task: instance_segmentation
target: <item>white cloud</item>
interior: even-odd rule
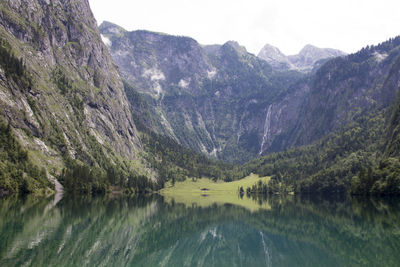
[[[295,54],[306,44],[310,43],[320,47],[329,47],[336,48],[349,52],[357,51],[364,46],[381,42],[400,34],[400,17],[397,13],[400,8],[400,0],[339,0],[334,1],[306,0],[301,1],[291,0],[174,0],[167,1],[163,0],[130,1],[122,0],[89,0],[94,14],[99,22],[106,20],[113,22],[129,30],[144,29],[178,35],[186,35],[194,38],[203,44],[223,43],[229,40],[235,40],[246,47],[251,53],[257,53],[265,43],[269,43],[280,48],[286,54]]]

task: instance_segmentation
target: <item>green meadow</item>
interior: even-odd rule
[[[165,187],[159,192],[167,202],[172,202],[185,204],[187,206],[197,206],[206,207],[215,204],[230,204],[242,206],[252,211],[255,211],[260,209],[270,209],[269,204],[265,202],[261,204],[254,200],[245,196],[241,197],[239,196],[238,191],[241,186],[246,190],[247,187],[250,187],[257,183],[261,180],[266,183],[270,180],[270,177],[260,177],[256,174],[252,174],[243,179],[231,182],[214,181],[208,178],[194,179],[188,179],[182,182],[176,182],[173,186],[171,183],[167,183]]]

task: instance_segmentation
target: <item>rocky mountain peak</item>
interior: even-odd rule
[[[339,50],[328,48],[319,48],[313,45],[309,44],[303,47],[299,53],[295,55],[285,56],[277,47],[267,44],[259,51],[258,57],[266,61],[275,69],[280,71],[285,70],[293,69],[305,72],[311,71],[319,60],[326,59],[345,55],[347,54]]]
[[[261,50],[257,56],[262,59],[266,61],[274,68],[278,70],[285,70],[294,68],[288,59],[286,55],[285,55],[276,47],[269,44],[266,44]]]
[[[310,58],[314,60],[318,60],[331,57],[334,57],[346,55],[347,54],[339,50],[328,48],[319,48],[315,46],[308,44],[299,52],[299,54],[294,56],[302,57],[306,57]]]
[[[299,70],[306,71],[310,71],[315,65],[319,61],[325,59],[337,57],[346,55],[347,54],[339,50],[328,48],[319,48],[312,45],[308,44],[296,55],[288,56],[288,58],[292,64],[296,66]]]
[[[286,57],[278,48],[269,44],[266,44],[261,50],[258,55],[260,58],[260,56],[264,56],[268,58],[282,57]]]
[[[231,47],[235,50],[240,54],[246,54],[247,52],[247,51],[245,47],[240,45],[237,41],[228,41],[222,46],[227,46]]]
[[[112,35],[118,35],[122,34],[127,31],[126,30],[120,26],[113,23],[107,21],[103,21],[99,27],[99,28],[103,35],[109,34]]]

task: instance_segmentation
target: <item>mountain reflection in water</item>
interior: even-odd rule
[[[208,206],[189,206],[170,200],[166,202],[161,196],[155,195],[150,197],[130,198],[121,197],[111,198],[81,198],[66,197],[55,203],[53,199],[17,198],[0,199],[0,266],[221,266],[397,266],[400,261],[400,205],[398,199],[316,199],[301,197],[274,197],[254,200],[254,205],[269,206],[269,209],[249,209],[245,207],[229,204],[212,204]]]

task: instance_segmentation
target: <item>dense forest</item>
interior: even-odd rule
[[[28,152],[23,148],[14,135],[10,125],[0,121],[0,196],[3,194],[22,193],[23,194],[35,192],[39,189],[53,186],[47,178],[46,170],[40,168],[33,164],[28,155]]]
[[[60,176],[60,181],[68,192],[83,194],[88,194],[105,193],[113,188],[129,193],[141,194],[161,189],[168,180],[174,184],[177,181],[183,181],[189,178],[196,177],[208,177],[214,180],[224,180],[226,182],[239,179],[247,175],[246,170],[241,170],[238,165],[229,164],[213,160],[182,146],[170,138],[155,133],[144,126],[141,130],[141,137],[146,153],[144,156],[153,169],[157,171],[158,177],[152,180],[143,175],[139,175],[136,171],[129,168],[123,164],[116,165],[111,163],[106,163],[101,167],[90,165],[81,161],[75,160],[69,158],[65,159],[66,165]]]
[[[384,134],[384,148],[382,157],[380,157],[377,165],[373,167],[369,166],[361,170],[357,176],[353,178],[352,182],[351,193],[356,194],[369,195],[367,194],[380,195],[400,195],[400,164],[399,160],[400,152],[400,133],[399,129],[400,125],[400,90],[391,110],[392,111],[388,125]]]
[[[10,125],[0,118],[0,195],[4,194],[21,193],[30,193],[35,192],[39,189],[51,188],[53,186],[47,178],[46,170],[33,164],[28,155],[28,151],[24,149],[15,136]],[[19,58],[13,54],[11,47],[4,39],[0,39],[0,65],[4,72],[6,77],[12,79],[18,86],[21,90],[28,89],[32,86],[32,80],[27,70],[22,58]]]
[[[244,165],[246,169],[263,176],[268,175],[272,176],[271,184],[265,188],[260,186],[250,190],[256,192],[287,192],[304,193],[343,194],[348,193],[360,195],[392,195],[400,193],[400,171],[398,143],[399,108],[400,100],[399,96],[390,109],[377,109],[360,115],[351,123],[338,132],[328,135],[320,141],[310,145],[291,149],[253,160]],[[277,183],[279,190],[271,188],[276,188]]]
[[[27,89],[31,87],[33,82],[27,70],[22,58],[18,58],[13,54],[12,49],[9,43],[5,40],[0,38],[0,67],[4,70],[6,78],[10,78],[22,89]]]
[[[358,52],[345,57],[341,57],[333,59],[324,64],[315,74],[313,88],[308,101],[301,112],[301,120],[294,133],[314,141],[310,144],[291,148],[282,152],[275,153],[250,161],[244,165],[247,170],[263,175],[272,175],[270,187],[253,187],[249,191],[290,192],[312,194],[342,194],[349,193],[357,195],[398,195],[400,191],[399,160],[399,128],[400,116],[399,107],[400,103],[399,94],[394,98],[398,90],[397,75],[400,66],[399,53],[400,37],[396,37],[378,45],[365,47]],[[385,61],[380,61],[377,56],[385,56]],[[363,94],[366,100],[361,100]],[[381,72],[386,69],[385,75]],[[371,83],[374,78],[377,82]]]
[[[66,162],[66,166],[63,170],[59,178],[60,182],[64,185],[65,190],[69,193],[76,194],[103,194],[108,192],[114,188],[117,190],[122,190],[126,193],[132,193],[141,194],[159,189],[163,186],[160,183],[151,181],[148,177],[138,174],[134,171],[130,171],[119,166],[108,164],[106,168],[102,168],[86,164],[69,158]]]

